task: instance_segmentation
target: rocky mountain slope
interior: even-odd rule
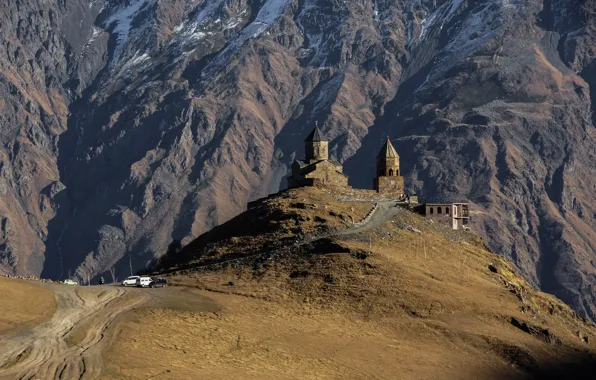
[[[374,155],[387,134],[400,152],[409,190],[429,200],[468,200],[476,205],[474,224],[492,249],[512,259],[529,281],[562,298],[583,315],[595,317],[596,208],[593,193],[596,188],[595,131],[592,117],[595,58],[592,1],[536,0],[362,0],[343,2],[332,0],[9,0],[0,7],[0,264],[3,271],[63,278],[74,273],[83,279],[115,268],[119,277],[144,266],[156,255],[163,253],[174,238],[186,242],[243,210],[246,202],[278,189],[294,157],[302,154],[302,141],[316,120],[331,140],[331,155],[343,163],[354,187],[371,187]]]

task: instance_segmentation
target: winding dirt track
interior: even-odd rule
[[[0,337],[0,379],[95,379],[99,377],[102,369],[101,354],[102,347],[106,343],[104,338],[107,330],[117,317],[147,302],[151,297],[150,293],[135,289],[128,289],[112,286],[88,287],[71,287],[63,285],[48,285],[55,294],[58,304],[58,309],[51,320],[32,329],[12,335]],[[84,327],[75,341],[71,335],[80,325]]]
[[[368,221],[362,225],[357,227],[352,227],[335,233],[329,236],[333,236],[355,234],[361,233],[375,228],[381,225],[397,215],[399,212],[403,212],[403,209],[399,206],[397,202],[393,201],[384,201],[382,202],[378,202],[378,206],[375,212],[373,213]]]

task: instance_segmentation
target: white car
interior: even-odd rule
[[[73,285],[75,286],[79,284],[75,281],[70,279],[67,279],[62,282],[66,285]]]
[[[150,277],[138,277],[136,280],[136,286],[139,287],[150,287],[153,282],[153,279]]]
[[[137,279],[141,278],[139,277],[141,276],[131,276],[127,278],[122,282],[122,286],[137,286]]]

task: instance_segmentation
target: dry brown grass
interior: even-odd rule
[[[105,358],[107,365],[105,378],[122,378],[139,379],[154,376],[161,379],[230,378],[256,379],[391,378],[401,374],[400,378],[477,378],[498,369],[486,354],[478,361],[478,350],[469,347],[459,351],[449,351],[451,337],[439,328],[427,327],[413,320],[391,320],[369,321],[350,315],[345,315],[294,304],[282,304],[230,295],[210,295],[225,307],[219,314],[197,314],[158,309],[139,311],[118,326],[118,338]]]
[[[199,265],[205,260],[214,260],[227,257],[248,255],[255,252],[270,249],[274,246],[295,239],[300,239],[307,235],[316,235],[327,234],[335,230],[345,229],[364,218],[374,205],[370,202],[340,202],[326,192],[329,190],[314,188],[302,188],[287,191],[256,202],[255,206],[224,224],[203,235],[184,248],[183,252],[175,257],[165,258],[161,268],[170,270]]]
[[[50,319],[54,313],[57,307],[55,297],[51,291],[35,284],[26,281],[14,279],[8,279],[0,277],[0,296],[2,312],[0,314],[0,335],[11,333],[15,333],[23,329],[32,327]]]
[[[197,378],[302,379],[498,379],[525,378],[547,367],[569,374],[576,369],[556,366],[580,355],[593,355],[596,350],[596,330],[593,324],[587,323],[556,298],[533,290],[501,257],[487,251],[474,234],[453,231],[404,210],[393,219],[371,231],[357,235],[336,237],[328,252],[308,252],[308,245],[267,261],[247,261],[171,277],[172,283],[197,288],[220,304],[222,309],[211,314],[159,308],[141,310],[127,317],[117,328],[118,338],[106,353],[106,378],[129,378],[192,379]],[[325,208],[318,207],[306,210],[316,213]],[[413,233],[411,226],[423,232]]]

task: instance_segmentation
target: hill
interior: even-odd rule
[[[109,285],[82,287],[0,278],[4,313],[0,318],[0,379],[26,378],[137,379],[194,379],[198,378],[291,379],[519,379],[588,378],[596,369],[596,325],[582,318],[561,301],[532,287],[500,255],[490,252],[474,232],[454,231],[429,218],[424,218],[390,201],[357,191],[334,192],[326,188],[304,188],[285,191],[249,204],[249,210],[198,238],[179,252],[175,250],[154,265],[157,273],[168,277],[172,286],[158,289],[134,289]]]
[[[222,308],[214,313],[195,313],[176,308],[146,309],[134,312],[118,327],[118,341],[106,355],[114,377],[134,378],[140,368],[167,378],[190,378],[197,373],[216,378],[331,378],[472,379],[553,378],[577,376],[595,368],[596,328],[555,297],[535,290],[500,256],[490,252],[474,233],[451,230],[389,202],[381,203],[365,224],[354,226],[373,206],[369,201],[348,201],[322,188],[305,188],[283,192],[251,204],[248,211],[197,239],[174,257],[165,257],[159,266],[160,273],[168,275],[172,284],[188,287],[215,300]],[[142,353],[130,353],[129,346],[143,348]]]

